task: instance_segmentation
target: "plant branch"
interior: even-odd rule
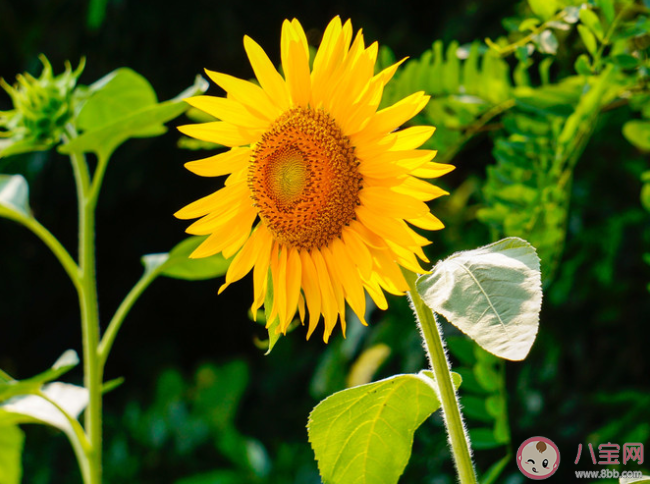
[[[150,284],[160,275],[158,270],[151,271],[146,271],[134,286],[122,302],[110,322],[104,335],[101,340],[98,350],[99,358],[102,369],[106,362],[117,334],[126,316],[134,304]]]

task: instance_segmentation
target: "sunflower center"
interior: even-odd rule
[[[326,246],[336,237],[341,235],[343,228],[354,219],[363,178],[358,171],[359,162],[356,158],[350,141],[326,112],[309,108],[297,107],[286,112],[274,122],[255,147],[250,166],[248,179],[254,202],[261,218],[276,240],[287,246],[308,250]]]

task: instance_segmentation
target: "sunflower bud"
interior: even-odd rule
[[[8,138],[0,141],[0,157],[18,153],[48,149],[59,142],[67,124],[73,117],[77,100],[75,87],[79,76],[83,70],[85,63],[84,59],[81,60],[77,69],[73,71],[69,62],[66,62],[66,69],[61,75],[54,76],[51,64],[43,54],[39,58],[43,64],[43,71],[38,79],[27,73],[17,75],[15,86],[10,86],[4,79],[0,79],[0,84],[12,99],[14,110],[0,111],[0,138]]]

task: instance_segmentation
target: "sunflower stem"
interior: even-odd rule
[[[435,313],[424,303],[415,286],[417,275],[409,271],[403,271],[409,286],[409,297],[415,312],[420,330],[423,337],[430,366],[434,374],[438,389],[438,396],[441,403],[444,420],[453,457],[459,479],[461,484],[476,484],[477,480],[471,457],[469,439],[465,430],[456,392],[453,386],[450,371],[450,365],[445,350],[441,332]]]
[[[95,263],[95,204],[90,192],[90,174],[84,155],[76,152],[70,155],[77,191],[79,218],[79,261],[81,286],[78,291],[81,311],[84,370],[84,382],[89,394],[89,402],[85,412],[85,430],[88,436],[89,444],[84,453],[87,460],[88,470],[84,477],[85,484],[102,484],[102,371],[100,363],[98,349],[100,333],[96,284]],[[70,140],[78,135],[70,124],[66,130]]]

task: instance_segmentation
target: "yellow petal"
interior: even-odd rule
[[[234,204],[241,204],[245,202],[248,197],[248,187],[246,183],[240,183],[227,186],[219,190],[188,205],[174,214],[176,218],[185,219],[197,218],[205,215],[211,213],[219,212]]]
[[[286,333],[286,329],[296,313],[300,292],[300,286],[302,275],[302,270],[300,257],[298,251],[294,248],[284,250],[288,253],[286,263],[286,297],[287,299],[285,321],[286,327],[283,326],[283,332]]]
[[[330,275],[320,250],[316,249],[311,251],[312,260],[315,267],[322,294],[322,304],[321,311],[324,317],[324,341],[327,342],[336,323],[338,315],[337,305]]]
[[[253,276],[254,282],[254,301],[251,308],[252,314],[256,315],[258,310],[264,302],[267,290],[267,280],[271,255],[273,248],[273,238],[266,228],[263,223],[259,223],[258,229],[262,238],[262,247],[259,253],[258,259],[254,266],[254,272]]]
[[[326,264],[327,270],[330,278],[331,286],[335,296],[336,310],[340,319],[341,327],[344,337],[346,329],[345,322],[345,297],[341,279],[338,274],[336,263],[332,255],[329,247],[323,247],[320,251]],[[333,325],[328,327],[326,319],[325,331],[331,333],[335,326],[336,317],[333,322]]]
[[[393,105],[378,111],[364,130],[368,136],[377,136],[393,131],[412,118],[424,108],[429,101],[430,97],[421,92],[416,92]]]
[[[247,36],[244,36],[244,46],[256,77],[262,87],[268,94],[273,103],[283,110],[289,109],[290,104],[287,86],[283,78],[278,72],[264,51],[254,40]]]
[[[319,287],[318,275],[311,256],[309,252],[301,250],[300,254],[302,266],[302,286],[309,312],[309,326],[307,336],[308,340],[315,329],[320,318],[321,308],[321,291]]]
[[[218,294],[220,294],[231,284],[241,279],[251,271],[258,258],[264,243],[263,231],[258,226],[231,263],[226,274],[225,282],[219,289]]]
[[[413,171],[412,175],[422,178],[436,178],[441,176],[454,170],[455,166],[447,164],[443,164],[432,162],[430,162],[425,164],[421,167]]]
[[[178,128],[183,134],[201,140],[219,144],[229,147],[233,147],[250,144],[258,141],[264,131],[245,129],[226,122],[218,121],[214,122],[179,126]]]
[[[269,121],[273,121],[281,114],[282,110],[272,102],[268,95],[262,88],[250,82],[225,74],[212,71],[206,69],[206,73],[213,81],[227,92],[229,97],[245,105],[252,111],[264,117]]]
[[[390,217],[382,216],[362,205],[357,207],[356,214],[360,222],[377,235],[384,239],[390,240],[401,245],[408,247],[415,245],[414,239],[404,222]]]
[[[407,219],[407,223],[408,222],[417,227],[427,230],[440,230],[444,228],[444,224],[436,217],[430,213],[422,217],[415,219]]]
[[[229,174],[247,168],[252,151],[250,148],[237,147],[222,153],[199,160],[186,163],[184,166],[190,171],[200,176],[209,177],[214,177]]]
[[[392,189],[396,192],[410,195],[420,200],[425,201],[429,201],[444,195],[448,195],[449,193],[441,188],[426,181],[413,177],[409,176],[399,185]]]
[[[352,230],[348,228],[343,230],[342,237],[349,254],[359,269],[362,276],[369,279],[372,269],[372,257],[366,245],[357,234]]]
[[[311,98],[311,83],[308,59],[298,33],[295,31],[294,27],[289,21],[285,20],[282,27],[281,56],[286,80],[292,102],[296,106],[307,106]]]
[[[245,128],[253,130],[266,130],[270,124],[269,120],[254,114],[242,104],[229,98],[210,96],[204,95],[184,99],[185,102],[223,121]]]
[[[363,206],[385,217],[404,218],[418,218],[429,212],[428,206],[423,202],[405,194],[399,193],[384,187],[364,187],[359,193],[359,198]]]
[[[345,291],[345,296],[351,308],[362,322],[365,322],[365,311],[366,307],[364,291],[356,266],[343,243],[339,238],[335,238],[330,245],[334,263],[340,280]]]
[[[396,139],[395,144],[390,148],[393,150],[411,150],[419,147],[433,135],[435,128],[427,126],[416,126],[404,129],[395,133]]]

